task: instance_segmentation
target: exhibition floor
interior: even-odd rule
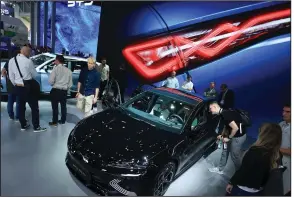
[[[6,102],[1,102],[1,196],[94,196],[96,195],[74,178],[69,172],[64,162],[67,149],[67,139],[70,132],[78,121],[82,118],[82,113],[75,108],[75,100],[71,98],[68,102],[68,119],[66,124],[55,127],[48,127],[48,123],[51,119],[51,105],[49,101],[39,101],[40,111],[40,117],[41,125],[48,128],[47,132],[38,133],[34,133],[32,129],[25,131],[20,131],[20,126],[18,122],[10,121],[8,118],[6,108]],[[231,159],[225,170],[225,175],[220,175],[208,172],[208,168],[211,167],[210,162],[216,161],[220,154],[217,150],[209,156],[207,160],[203,158],[187,171],[172,184],[166,194],[168,196],[221,196],[225,195],[225,188],[229,177],[233,174],[234,170]],[[26,117],[31,121],[30,109],[27,107]]]

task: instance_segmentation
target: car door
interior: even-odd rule
[[[213,132],[209,126],[210,119],[209,116],[208,108],[207,104],[202,104],[198,109],[191,117],[187,124],[184,132],[186,137],[184,141],[184,149],[183,147],[180,157],[179,155],[181,162],[182,166],[179,168],[182,170],[188,167],[193,164],[197,161],[204,155],[205,151],[211,147],[215,142],[216,138],[216,134]]]

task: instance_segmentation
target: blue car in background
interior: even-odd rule
[[[50,73],[53,70],[55,57],[57,55],[50,53],[44,53],[31,57],[31,59],[35,65],[36,69],[38,73],[36,79],[39,83],[41,88],[41,93],[45,94],[49,94],[52,88],[48,81]],[[80,72],[81,68],[86,67],[87,67],[87,60],[88,59],[71,56],[64,56],[65,60],[65,66],[71,69],[72,73],[73,81],[73,86],[70,88],[69,93],[72,97],[76,95],[77,89],[77,85]],[[5,77],[1,77],[1,83],[3,87],[1,90],[1,94],[6,94],[7,92],[6,85],[6,81]],[[5,64],[5,63],[10,60],[1,60],[1,69],[3,68]],[[98,61],[97,64],[99,64]]]

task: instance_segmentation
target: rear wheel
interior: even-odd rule
[[[175,163],[174,162],[170,162],[164,166],[160,171],[155,178],[152,190],[152,196],[163,196],[166,192],[173,181],[175,177],[176,167]]]

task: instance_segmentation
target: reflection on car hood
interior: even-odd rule
[[[145,157],[149,159],[156,155],[158,153],[174,145],[180,141],[180,136],[158,128],[152,125],[135,118],[131,117],[125,112],[115,109],[110,109],[92,116],[81,123],[75,130],[73,138],[76,143],[71,150],[73,150],[84,159],[86,158],[89,164],[95,165],[95,167],[104,165],[115,162],[129,162],[133,160],[139,160]]]

